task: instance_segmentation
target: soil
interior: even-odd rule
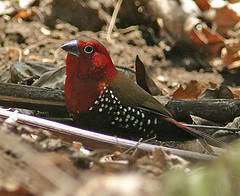
[[[232,72],[225,70],[223,71],[209,65],[208,58],[204,59],[195,47],[189,47],[189,43],[185,43],[178,37],[182,36],[180,27],[175,33],[175,42],[171,43],[165,31],[158,22],[151,12],[141,5],[145,0],[134,1],[124,1],[111,34],[111,40],[107,40],[107,30],[116,1],[106,0],[72,1],[66,0],[45,0],[41,1],[33,1],[33,4],[26,9],[14,8],[11,13],[1,15],[0,20],[0,82],[9,82],[33,85],[45,72],[59,70],[63,76],[65,52],[60,49],[61,45],[70,40],[86,38],[97,39],[105,45],[109,52],[115,65],[135,70],[135,61],[137,54],[143,62],[147,71],[165,96],[171,96],[180,85],[187,84],[194,80],[219,86],[223,84],[232,86],[239,85],[238,79],[239,73],[236,69]],[[159,180],[163,173],[172,168],[177,168],[187,173],[188,162],[179,157],[164,152],[160,150],[149,154],[141,154],[136,149],[124,151],[108,152],[99,149],[92,151],[84,148],[82,144],[78,142],[69,143],[55,137],[50,132],[30,126],[15,123],[11,124],[13,116],[8,119],[9,123],[4,123],[1,117],[0,134],[2,140],[0,144],[0,194],[23,195],[69,195],[81,195],[81,191],[86,192],[86,195],[104,195],[108,191],[109,195],[157,195],[162,187]],[[194,146],[190,143],[182,147],[195,148],[202,152],[207,150],[195,142]],[[56,88],[62,88],[63,78],[60,84],[54,84]],[[170,24],[171,28],[177,28],[179,24],[175,25]]]
[[[150,75],[163,91],[168,95],[169,95],[181,84],[187,83],[192,80],[197,80],[219,84],[223,82],[223,78],[221,74],[213,70],[206,72],[203,70],[193,70],[197,67],[191,66],[189,72],[186,68],[191,61],[191,56],[185,56],[183,61],[174,62],[174,59],[167,59],[166,51],[169,46],[162,44],[149,45],[149,38],[146,38],[142,29],[142,25],[138,26],[133,26],[113,32],[111,42],[106,41],[106,26],[103,26],[101,31],[83,31],[72,25],[61,21],[57,23],[54,27],[45,25],[41,19],[41,17],[36,14],[26,20],[7,17],[0,18],[0,28],[1,26],[0,41],[2,47],[0,51],[0,66],[1,72],[0,81],[8,81],[12,82],[10,68],[14,66],[17,62],[36,61],[51,63],[56,65],[56,67],[60,67],[64,65],[64,60],[65,54],[60,48],[61,45],[70,40],[75,39],[80,39],[84,37],[87,37],[99,40],[107,47],[115,64],[121,66],[132,68],[134,69],[136,55],[139,55],[140,58],[144,63]],[[48,7],[42,7],[47,5],[43,3],[35,9],[44,10],[51,9]]]

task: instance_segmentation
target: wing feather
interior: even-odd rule
[[[172,114],[157,100],[132,81],[126,76],[120,72],[119,71],[117,76],[111,83],[108,87],[113,91],[115,96],[117,96],[123,105],[128,106],[134,107],[150,112],[157,114],[160,118],[173,124],[181,129],[198,138],[203,138],[207,140],[210,144],[218,146],[224,146],[223,142],[217,140],[206,134],[205,133],[198,130],[187,127],[178,122],[172,118]]]
[[[112,89],[116,96],[119,98],[123,105],[127,105],[133,107],[140,108],[144,108],[155,111],[156,112],[167,117],[172,117],[172,114],[158,101],[148,93],[145,91],[135,83],[133,82],[126,76],[120,72],[119,71],[117,77],[113,80],[109,86],[110,89]]]

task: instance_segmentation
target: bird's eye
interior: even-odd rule
[[[93,53],[94,49],[92,46],[89,45],[84,48],[84,52],[87,54],[89,54]]]

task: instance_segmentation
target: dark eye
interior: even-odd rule
[[[94,49],[92,46],[89,45],[84,47],[84,51],[86,54],[90,54],[93,53]]]

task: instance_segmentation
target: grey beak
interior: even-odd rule
[[[61,48],[67,52],[73,54],[71,55],[79,56],[80,54],[80,52],[78,48],[78,42],[77,40],[73,40],[69,42],[68,42],[61,46]]]

